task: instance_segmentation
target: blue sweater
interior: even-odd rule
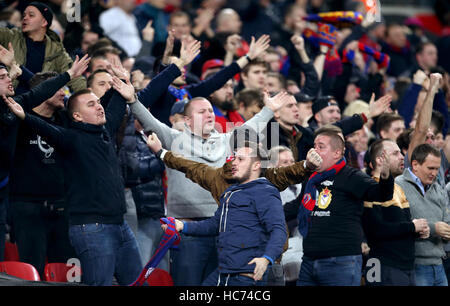
[[[173,64],[171,64],[155,77],[149,85],[138,93],[139,100],[145,107],[150,109],[155,118],[169,126],[171,126],[169,119],[171,109],[173,105],[177,100],[175,96],[171,94],[168,88],[169,86],[181,73],[177,66]],[[221,70],[209,78],[199,83],[186,86],[184,88],[190,95],[192,98],[197,97],[208,97],[214,92],[219,89],[230,79],[236,74],[240,72],[240,68],[238,64],[234,62]]]
[[[271,263],[281,255],[287,236],[281,199],[278,190],[266,178],[259,178],[248,183],[232,185],[221,195],[220,205],[214,216],[206,220],[194,222],[185,222],[183,232],[188,235],[203,236],[218,236],[217,241],[219,268],[220,273],[232,273],[253,272],[255,266],[247,264],[255,257],[266,257]]]

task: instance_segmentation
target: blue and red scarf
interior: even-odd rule
[[[310,176],[305,188],[304,196],[303,196],[297,217],[299,225],[298,226],[299,231],[303,238],[305,238],[308,232],[310,221],[311,212],[313,211],[316,203],[317,185],[324,181],[333,177],[342,170],[342,169],[346,164],[345,158],[342,158],[334,165],[323,172],[315,172]]]
[[[145,266],[142,271],[138,278],[131,284],[128,286],[142,286],[154,270],[170,248],[176,248],[180,242],[180,235],[176,229],[175,224],[175,219],[172,217],[168,217],[166,218],[161,218],[160,220],[161,224],[167,224],[168,226],[161,240],[159,245],[154,254],[149,261]]]

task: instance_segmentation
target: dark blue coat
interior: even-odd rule
[[[183,232],[188,235],[203,236],[217,235],[218,260],[220,273],[232,273],[253,272],[255,266],[247,264],[255,257],[266,257],[271,263],[281,255],[287,236],[282,205],[279,192],[266,178],[259,178],[248,183],[232,185],[221,195],[220,205],[214,216],[206,220],[194,222],[185,222]]]

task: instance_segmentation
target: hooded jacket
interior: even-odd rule
[[[185,222],[183,231],[186,235],[209,236],[217,236],[218,259],[219,273],[234,273],[253,272],[255,265],[247,265],[253,258],[266,257],[271,263],[281,255],[287,236],[282,205],[278,189],[264,178],[260,178],[247,183],[232,185],[225,191],[220,200],[220,205],[213,217],[202,221],[192,222]]]

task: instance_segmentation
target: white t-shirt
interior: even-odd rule
[[[129,56],[136,56],[140,51],[142,44],[139,34],[134,15],[128,14],[118,7],[114,7],[102,13],[99,18],[100,25],[104,31],[104,34],[116,42],[122,49],[126,51]]]

